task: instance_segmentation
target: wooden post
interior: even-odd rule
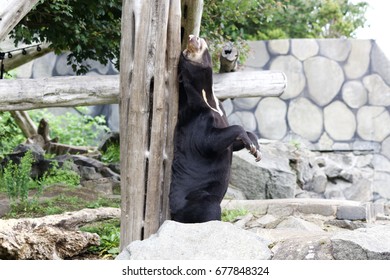
[[[182,50],[186,49],[186,43],[182,43],[188,36],[192,34],[198,36],[200,31],[201,21],[203,9],[203,0],[181,0],[182,11],[181,34]]]
[[[180,30],[173,30],[174,26],[180,26],[172,21],[179,21],[180,17],[176,16],[169,20],[169,15],[180,15],[180,9],[178,9],[177,0],[124,0],[122,12],[121,67],[120,76],[120,128],[121,176],[121,250],[132,241],[146,238],[157,230],[160,225],[162,213],[162,191],[164,187],[164,167],[165,159],[173,156],[166,153],[167,135],[173,133],[166,130],[172,128],[172,124],[168,124],[168,117],[177,114],[173,108],[168,108],[170,98],[176,99],[177,92],[173,92],[169,87],[176,78],[176,71],[168,67],[176,67],[177,62],[171,59],[180,56],[180,44],[175,44],[174,36],[179,38]],[[168,37],[168,29],[171,33]]]

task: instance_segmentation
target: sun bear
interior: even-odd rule
[[[171,216],[172,220],[184,223],[199,223],[214,220],[221,220],[221,209],[220,204],[228,188],[232,158],[232,152],[245,148],[254,155],[256,162],[261,159],[257,137],[252,132],[246,132],[240,125],[233,125],[229,126],[225,112],[222,105],[213,92],[212,64],[207,44],[204,39],[190,35],[188,41],[188,46],[181,54],[178,67],[179,91],[179,110],[174,139],[174,156],[172,166],[172,177],[169,197]]]

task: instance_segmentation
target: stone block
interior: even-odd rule
[[[300,60],[303,61],[310,57],[312,57],[318,54],[319,48],[317,41],[314,39],[292,39],[291,42],[291,53]]]
[[[357,206],[339,205],[336,213],[336,217],[337,219],[354,220],[366,220],[366,207],[362,206]]]
[[[303,67],[301,62],[293,56],[289,55],[285,56],[278,56],[271,62],[270,66],[270,70],[280,71],[284,72],[287,78],[288,84],[286,89],[280,97],[285,100],[289,99],[294,98],[301,94],[301,93],[305,87],[306,83],[306,79],[303,72]]]
[[[367,91],[362,82],[360,81],[354,80],[356,81],[348,81],[343,85],[342,90],[342,96],[343,100],[346,104],[352,108],[359,108],[366,104],[368,99]]]
[[[339,101],[336,101],[324,108],[324,123],[325,129],[330,136],[335,140],[340,141],[346,141],[351,140],[354,136],[356,129],[356,123],[355,116],[347,106],[343,103]]]
[[[344,40],[338,39],[320,39],[316,41],[319,43],[320,53],[322,55],[333,60],[338,61],[345,61],[348,57],[352,49],[351,40],[345,39]]]
[[[278,54],[278,55],[282,54],[283,55],[288,53],[290,45],[290,43],[288,39],[280,39],[278,40],[272,40],[268,41],[268,48],[270,52],[270,53],[274,54]]]
[[[347,61],[344,67],[344,70],[347,78],[352,79],[357,79],[363,76],[368,70],[370,62],[370,56],[372,40],[349,40],[351,45],[351,51]]]
[[[332,60],[322,57],[317,56],[308,59],[304,61],[304,70],[307,80],[308,87],[308,91],[309,95],[314,102],[319,105],[322,106],[329,104],[339,92],[344,82],[344,76],[343,71],[339,64]]]
[[[270,58],[270,56],[268,53],[266,46],[265,41],[248,41],[248,44],[250,48],[250,51],[247,59],[245,62],[245,66],[247,66],[251,68],[259,68],[257,69],[264,67],[268,62]]]
[[[363,82],[368,91],[368,97],[369,103],[370,105],[385,106],[390,106],[390,88],[383,80],[379,75],[375,74],[364,77]]]
[[[256,119],[261,137],[269,139],[277,140],[282,139],[286,135],[287,131],[287,124],[286,120],[287,106],[281,99],[272,97],[268,97],[261,100],[255,112]]]
[[[372,47],[371,58],[371,67],[373,72],[379,74],[383,79],[386,83],[388,85],[390,85],[390,61],[388,57],[386,55],[380,48],[377,43],[374,43]]]
[[[389,127],[390,120],[390,116],[389,112],[385,107],[379,106],[364,106],[358,110],[357,115],[357,124],[358,122],[357,131],[361,138],[368,141],[375,141],[379,142],[383,141],[386,137],[390,135],[390,125]]]
[[[290,104],[288,111],[288,122],[292,131],[297,134],[311,141],[316,141],[321,136],[323,128],[323,115],[321,110],[314,104],[306,98],[299,98],[293,100]]]

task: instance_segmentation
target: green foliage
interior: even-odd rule
[[[72,186],[74,187],[79,185],[80,183],[80,175],[76,172],[72,170],[72,162],[70,161],[65,161],[61,167],[60,169],[58,162],[57,161],[53,161],[50,168],[43,176],[39,181],[40,186],[46,186],[51,185],[57,183],[62,183],[68,186]]]
[[[108,145],[106,151],[103,153],[101,158],[102,162],[109,163],[118,163],[120,160],[120,149],[119,145],[115,144],[116,143],[112,143]]]
[[[0,178],[1,178],[0,185],[0,189],[5,189],[8,196],[10,200],[12,208],[19,205],[26,208],[28,204],[29,192],[30,188],[34,185],[34,183],[30,176],[33,160],[33,156],[31,151],[28,151],[21,159],[20,164],[16,164],[11,161],[8,162],[1,173]]]
[[[245,209],[233,209],[227,210],[229,209],[223,209],[221,217],[222,221],[227,222],[231,222],[235,221],[238,217],[246,215],[249,211]]]
[[[43,117],[50,125],[50,134],[51,138],[58,137],[59,141],[64,144],[80,146],[93,146],[97,144],[97,140],[100,135],[110,130],[105,124],[105,120],[103,116],[92,117],[84,113],[86,109],[79,107],[77,108],[82,114],[73,114],[68,112],[59,116],[55,116],[46,109],[42,109],[29,111],[30,116],[37,124]]]
[[[0,150],[0,161],[4,156],[4,155],[8,154],[18,145],[25,139],[19,127],[17,126],[9,112],[0,112],[0,137],[1,141]]]
[[[219,51],[222,43],[226,41],[232,41],[237,45],[243,60],[248,50],[244,40],[262,40],[286,38],[324,38],[353,37],[355,29],[365,25],[365,14],[368,4],[364,2],[353,4],[348,0],[205,0],[203,14],[201,30],[201,36],[206,38],[213,54]],[[104,64],[111,60],[118,66],[119,59],[121,24],[121,0],[108,0],[104,1],[86,0],[58,0],[54,1],[43,0],[16,26],[11,35],[16,42],[31,43],[49,41],[56,53],[69,50],[68,62],[78,74],[85,73],[89,67],[86,61],[90,59],[97,60]]]
[[[96,1],[94,0],[84,1],[55,0],[57,1],[41,0],[39,4],[23,18],[23,19],[14,29],[10,35],[17,42],[22,42],[28,44],[42,42],[46,41],[51,43],[50,47],[58,54],[69,49],[68,64],[79,74],[86,73],[89,67],[88,63],[83,62],[87,59],[94,59],[106,65],[109,60],[119,59],[121,6],[122,0],[114,0]]]
[[[115,258],[119,254],[120,234],[120,224],[119,220],[115,219],[110,222],[99,223],[94,226],[85,226],[80,229],[83,231],[93,233],[97,233],[100,237],[100,246],[92,246],[87,250],[94,253],[98,253],[101,257],[106,258]]]

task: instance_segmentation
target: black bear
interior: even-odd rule
[[[257,137],[253,133],[247,132],[240,125],[229,125],[222,105],[213,93],[212,66],[211,59],[205,39],[190,35],[187,48],[181,54],[178,67],[179,91],[179,109],[178,120],[175,131],[174,146],[174,155],[172,167],[172,179],[169,197],[171,216],[172,220],[184,223],[197,223],[215,220],[221,220],[221,209],[220,204],[227,190],[230,175],[232,152],[244,148],[248,149],[258,162],[261,158]]]

